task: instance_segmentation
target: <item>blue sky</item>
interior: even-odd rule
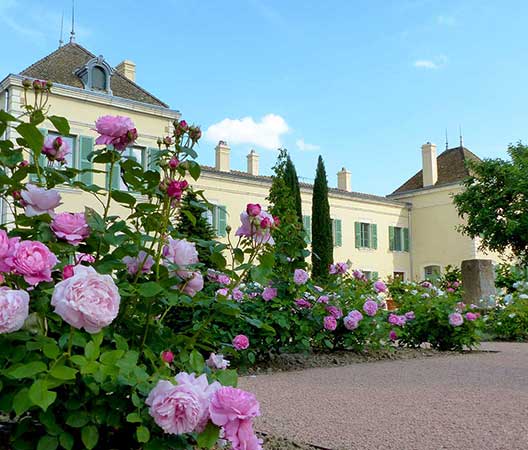
[[[222,135],[232,146],[232,167],[245,170],[247,153],[254,147],[260,155],[261,173],[270,173],[278,145],[288,148],[301,176],[313,179],[318,153],[324,156],[330,185],[336,185],[336,173],[343,165],[352,172],[352,188],[357,191],[386,195],[421,168],[420,145],[429,140],[437,144],[439,151],[444,148],[446,127],[451,147],[458,143],[458,127],[461,123],[466,146],[482,157],[505,157],[508,143],[528,139],[528,40],[526,36],[527,1],[331,0],[327,2],[304,0],[224,0],[173,0],[142,2],[83,0],[76,0],[77,42],[116,65],[125,58],[137,63],[137,82],[183,113],[184,118],[208,130],[199,150],[202,163],[213,164],[215,139]],[[0,42],[4,42],[0,64],[0,77],[18,71],[57,48],[62,10],[69,21],[70,1],[0,0]]]

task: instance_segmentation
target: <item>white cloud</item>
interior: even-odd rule
[[[245,117],[241,119],[231,119],[227,118],[208,127],[205,133],[205,137],[210,141],[215,141],[223,140],[233,144],[249,144],[268,149],[276,149],[281,147],[281,136],[289,131],[289,127],[285,120],[280,116],[272,113],[265,115],[258,123],[251,117]]]
[[[296,146],[302,151],[315,151],[320,149],[320,146],[312,144],[306,143],[305,142],[303,138],[296,140]]]
[[[452,16],[444,15],[441,15],[437,16],[437,23],[444,26],[451,27],[455,25],[456,23],[456,19]]]
[[[440,68],[446,64],[447,62],[447,57],[446,57],[442,55],[434,59],[423,59],[414,61],[413,66],[417,68],[431,70],[435,70]]]

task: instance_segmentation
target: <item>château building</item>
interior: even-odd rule
[[[479,158],[464,146],[446,150],[438,155],[435,145],[429,142],[421,146],[422,169],[385,197],[352,191],[351,172],[344,168],[337,174],[336,185],[328,190],[333,223],[334,260],[349,261],[372,278],[395,276],[416,280],[438,276],[448,264],[459,266],[462,260],[476,258],[498,259],[496,255],[486,255],[480,250],[478,241],[462,235],[456,230],[460,222],[451,197],[462,189],[461,182],[468,174],[465,162]],[[124,158],[133,158],[146,168],[150,165],[152,155],[157,149],[157,137],[172,134],[172,122],[182,115],[136,83],[136,65],[127,59],[114,67],[101,56],[96,56],[75,42],[70,42],[28,67],[19,74],[9,74],[0,83],[0,107],[13,115],[21,115],[24,100],[22,80],[26,78],[49,80],[54,82],[49,102],[51,114],[68,117],[71,125],[71,135],[67,137],[74,151],[67,163],[77,168],[90,168],[92,164],[86,157],[93,150],[96,133],[93,129],[95,121],[102,115],[122,115],[130,117],[135,124],[139,134],[135,145],[125,150]],[[225,238],[227,224],[236,230],[240,213],[248,202],[265,204],[272,178],[259,173],[259,155],[252,149],[247,156],[247,171],[232,170],[230,166],[230,149],[228,143],[220,141],[215,149],[215,167],[202,166],[202,177],[193,185],[198,189],[203,189],[210,202],[215,205],[208,216],[220,239]],[[63,188],[61,193],[63,200],[62,210],[77,212],[87,207],[98,208],[98,202],[88,194],[71,188]],[[84,181],[102,186],[111,184],[114,188],[127,189],[117,170],[115,175],[110,181],[104,173],[83,174]],[[312,184],[301,183],[304,228],[310,235]],[[4,203],[0,207],[0,224],[8,221],[8,207]],[[46,122],[42,124],[42,133],[52,134],[54,126]],[[8,127],[5,138],[16,138],[15,130]]]

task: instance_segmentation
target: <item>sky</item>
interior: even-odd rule
[[[324,158],[330,187],[337,185],[336,174],[343,166],[352,173],[352,190],[381,195],[389,194],[421,168],[421,145],[427,141],[437,144],[439,154],[445,147],[446,128],[450,147],[458,145],[461,125],[464,145],[482,158],[506,157],[508,143],[528,140],[528,42],[526,35],[527,1],[494,0],[316,0],[169,0],[148,2],[76,0],[76,41],[114,66],[126,58],[137,63],[137,83],[182,113],[187,122],[199,124],[205,132],[199,148],[201,163],[214,166],[214,147],[220,138],[231,145],[231,168],[246,170],[246,154],[254,148],[260,156],[260,173],[270,175],[279,147],[288,148],[301,180],[313,180],[318,154]],[[20,71],[57,48],[63,10],[65,15],[64,38],[68,40],[71,0],[0,0],[0,41],[2,45],[0,77]]]

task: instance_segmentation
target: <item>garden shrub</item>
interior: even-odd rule
[[[499,298],[496,308],[489,312],[485,318],[488,331],[497,339],[512,341],[528,341],[528,281],[517,281],[512,284],[514,291]]]

